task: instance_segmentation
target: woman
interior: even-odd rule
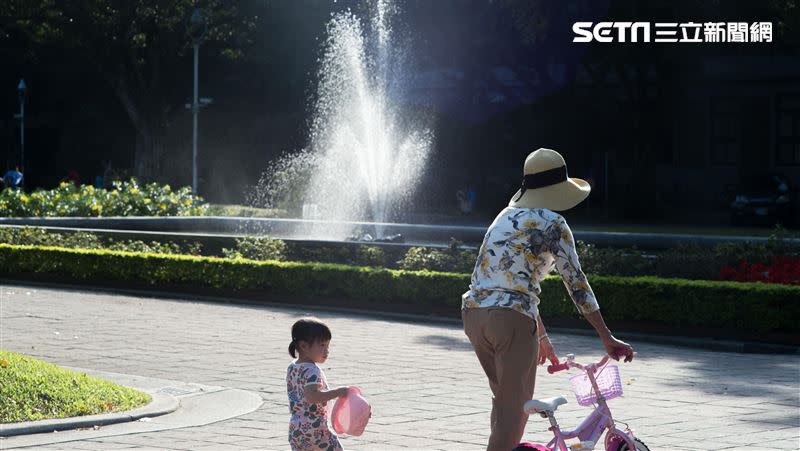
[[[553,150],[541,148],[529,155],[525,161],[522,187],[514,196],[509,205],[495,219],[486,233],[471,280],[470,289],[462,296],[462,315],[465,331],[488,378],[493,395],[493,406],[491,414],[491,432],[487,450],[508,451],[520,442],[528,416],[523,410],[523,404],[533,396],[537,360],[539,364],[548,359],[555,363],[557,358],[538,313],[540,282],[555,266],[577,308],[596,330],[607,353],[615,359],[624,356],[626,361],[632,361],[634,354],[630,345],[615,338],[606,326],[591,288],[580,266],[571,230],[562,216],[554,212],[571,209],[589,195],[590,187],[586,181],[568,177],[565,161],[559,153]]]

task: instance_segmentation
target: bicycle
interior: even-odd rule
[[[521,443],[512,451],[585,451],[594,450],[598,440],[605,431],[605,451],[650,451],[643,441],[635,437],[626,423],[624,431],[617,428],[606,401],[623,394],[617,365],[606,365],[609,359],[607,354],[598,363],[583,365],[575,362],[573,354],[568,354],[562,363],[548,366],[547,370],[551,374],[572,368],[581,369],[583,373],[571,378],[572,387],[579,404],[583,406],[595,405],[594,409],[575,430],[565,432],[561,430],[554,414],[558,407],[569,402],[562,396],[545,399],[531,399],[524,404],[524,411],[530,415],[537,414],[549,420],[554,437],[546,446],[529,443]],[[579,442],[568,446],[566,441],[578,438]]]

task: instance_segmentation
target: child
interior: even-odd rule
[[[324,363],[328,356],[328,348],[331,338],[331,332],[327,325],[312,316],[297,320],[292,327],[292,340],[289,346],[289,352],[292,357],[298,357],[287,368],[287,389],[290,405],[291,417],[289,431],[289,441],[292,450],[337,451],[343,449],[336,435],[328,429],[328,416],[326,404],[330,401],[347,395],[347,386],[329,390],[324,373],[317,364]]]

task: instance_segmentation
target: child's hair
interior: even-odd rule
[[[292,339],[288,348],[289,353],[292,357],[296,357],[296,350],[300,341],[304,341],[308,343],[314,343],[320,341],[331,340],[331,332],[327,325],[315,317],[305,317],[296,321],[292,327],[291,333]]]

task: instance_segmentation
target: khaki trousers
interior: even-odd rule
[[[486,451],[510,451],[520,442],[529,416],[523,412],[523,404],[532,397],[534,389],[538,351],[538,341],[535,321],[525,315],[507,308],[476,308],[462,310],[462,316],[465,332],[471,343],[488,380],[493,395],[491,417],[491,433]]]

